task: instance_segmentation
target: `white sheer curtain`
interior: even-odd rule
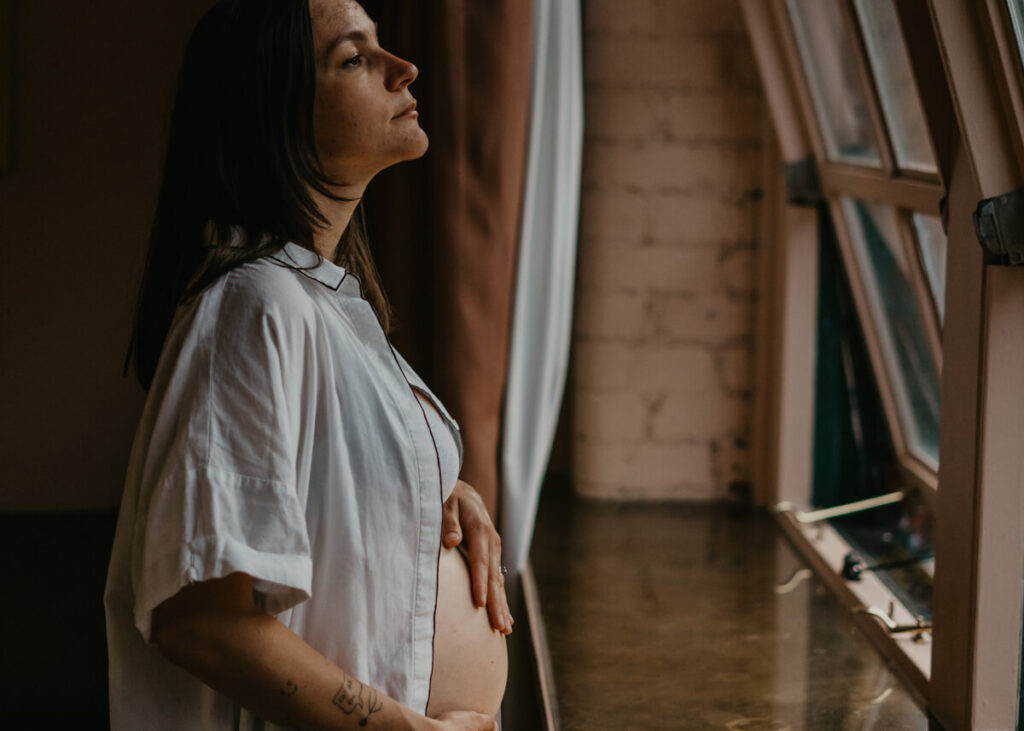
[[[583,125],[583,93],[580,0],[535,0],[532,110],[509,363],[502,450],[502,527],[504,561],[512,574],[520,571],[526,562],[533,532],[538,499],[552,444],[565,385],[569,353],[577,240]]]

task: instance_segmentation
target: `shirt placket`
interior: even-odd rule
[[[340,302],[347,316],[358,323],[357,331],[362,333],[384,373],[388,373],[387,386],[392,389],[411,438],[419,484],[416,493],[419,514],[414,596],[413,637],[413,676],[417,685],[411,699],[411,705],[425,711],[429,693],[432,667],[434,622],[436,607],[442,512],[441,499],[443,487],[439,452],[430,429],[424,407],[400,364],[398,357],[369,304],[362,300],[350,309]]]

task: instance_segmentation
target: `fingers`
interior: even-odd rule
[[[472,591],[475,606],[482,607],[486,605],[487,599],[490,570],[492,559],[489,540],[486,529],[478,525],[468,531],[469,557]]]
[[[479,495],[467,484],[460,480],[448,501],[446,501],[442,528],[444,545],[454,545],[447,536],[457,528],[465,533],[464,544],[468,549],[472,594],[475,607],[487,607],[490,622],[494,628],[506,634],[511,632],[514,621],[509,610],[505,586],[505,578],[500,572],[501,540]]]
[[[448,548],[458,545],[462,540],[461,520],[459,499],[453,493],[443,505],[442,538],[443,545]]]
[[[471,711],[449,711],[436,716],[436,720],[444,722],[446,729],[465,729],[469,731],[498,731],[498,725],[494,718],[485,714]]]
[[[498,727],[495,719],[484,714],[475,714],[476,718],[474,720],[479,724],[478,728],[482,731],[497,731]]]
[[[485,714],[474,714],[478,717],[474,720],[479,723],[478,728],[482,731],[498,731],[498,726],[496,720],[492,717],[488,716]]]
[[[510,634],[512,630],[513,619],[509,610],[505,588],[505,578],[500,569],[501,544],[496,532],[493,537],[490,554],[489,579],[489,587],[487,599],[488,613],[493,627],[505,634]]]

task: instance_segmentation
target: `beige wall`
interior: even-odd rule
[[[120,375],[162,158],[176,72],[189,30],[209,0],[99,0],[16,1],[13,114],[13,170],[0,180],[0,373],[3,382],[0,510],[112,507],[118,504],[130,442],[143,398],[138,385]]]
[[[577,304],[573,348],[573,465],[576,491],[590,496],[650,499],[710,499],[726,497],[730,482],[750,480],[753,333],[756,296],[753,269],[756,242],[761,131],[766,113],[753,58],[735,0],[584,0],[586,122]]]

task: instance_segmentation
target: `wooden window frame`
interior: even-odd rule
[[[780,40],[788,19],[780,1],[741,0],[741,7],[760,69],[774,126],[765,146],[764,173],[765,192],[758,265],[761,294],[756,341],[758,390],[754,399],[755,495],[763,505],[784,501],[810,508],[812,482],[818,282],[818,223],[815,209],[788,205],[780,173],[781,164],[799,162],[815,151],[821,161],[824,144],[809,131],[817,129],[807,91],[795,82],[792,63],[795,47]],[[924,705],[929,685],[931,643],[908,643],[905,636],[890,635],[879,623],[861,612],[868,606],[886,608],[891,601],[894,615],[902,622],[913,621],[912,612],[878,580],[852,587],[837,572],[843,556],[852,549],[838,533],[825,524],[808,531],[781,512],[776,514],[780,526],[795,546],[848,608],[859,626],[907,682],[914,696]],[[906,208],[935,212],[940,197],[937,183],[915,179],[895,179],[891,174],[864,175],[858,167],[835,163],[820,167],[824,192],[835,200],[837,195],[862,192],[861,198],[878,199],[878,190],[897,195],[896,202]],[[933,486],[928,472],[918,478]]]
[[[901,170],[896,166],[891,137],[884,119],[865,41],[851,0],[837,0],[866,99],[882,165],[878,168],[830,160],[793,29],[786,0],[770,0],[776,29],[786,62],[787,71],[819,168],[823,192],[830,203],[864,334],[903,477],[911,484],[927,491],[932,498],[938,484],[938,473],[933,467],[915,455],[908,447],[904,420],[895,394],[898,386],[890,383],[880,328],[868,303],[864,278],[852,253],[845,217],[836,217],[836,200],[846,196],[893,205],[901,218],[909,211],[937,215],[946,192],[940,172],[934,175],[912,170]],[[937,372],[942,373],[941,327],[936,309],[928,291],[914,285],[913,292],[923,318]],[[908,260],[913,271],[912,282],[926,277],[920,257],[916,254]],[[938,168],[941,160],[929,126],[931,147]],[[924,94],[914,78],[922,110],[927,116],[928,108],[920,98]]]
[[[1024,386],[1017,372],[1024,357],[1024,269],[988,264],[975,236],[972,215],[979,200],[1024,187],[1024,76],[1002,0],[974,3],[963,0],[894,0],[929,128],[944,190],[949,192],[941,383],[940,488],[933,496],[937,528],[935,533],[934,630],[926,692],[929,711],[945,729],[1014,728],[1018,721],[1024,605],[1019,578],[1024,571],[1024,453],[1018,446],[1024,431]],[[759,317],[768,328],[758,342],[781,333],[782,343],[759,351],[759,373],[766,372],[773,394],[758,396],[760,434],[774,426],[784,432],[768,443],[777,453],[757,461],[771,489],[756,493],[767,499],[808,499],[810,477],[805,466],[794,462],[810,455],[812,379],[806,379],[808,351],[814,347],[814,332],[800,336],[788,322],[799,300],[813,312],[816,304],[813,286],[792,277],[812,269],[801,257],[810,252],[805,211],[787,207],[766,226],[763,281],[769,288],[764,301],[784,322]],[[816,124],[807,124],[808,99],[795,69],[792,44],[782,41],[789,28],[781,1],[741,0],[785,162],[794,162],[813,148],[819,161],[825,160]],[[903,209],[934,213],[935,185],[911,186],[906,178],[885,182],[858,169],[826,162],[821,168],[824,192],[885,201]],[[842,586],[831,563],[804,551],[841,594]],[[809,546],[814,537],[794,537],[794,544]],[[800,531],[779,521],[791,535]]]
[[[809,138],[786,67],[775,24],[777,18],[772,8],[761,0],[739,0],[762,76],[772,123],[766,124],[763,160],[764,204],[760,224],[757,268],[761,295],[755,339],[757,387],[754,408],[754,429],[755,499],[764,506],[781,500],[809,505],[812,481],[815,362],[816,356],[818,253],[817,214],[812,208],[788,206],[780,172],[783,163],[799,162],[811,154]]]
[[[934,713],[947,728],[1016,728],[1021,677],[1021,632],[1024,604],[1019,581],[1024,572],[1024,456],[1018,444],[1024,432],[1024,386],[1016,372],[1024,355],[1024,269],[988,263],[974,233],[971,216],[977,202],[1024,186],[1022,128],[1024,124],[1019,61],[1009,74],[1007,42],[1012,36],[1008,13],[997,12],[996,1],[930,0],[930,8],[963,146],[951,173],[947,270],[958,274],[947,280],[945,342],[957,342],[956,353],[948,348],[942,391],[944,405],[940,451],[943,455],[943,478],[957,488],[938,492],[938,519],[957,524],[959,529],[936,532],[935,637],[931,699]]]
[[[1021,56],[1007,6],[1005,0],[984,0],[979,3],[978,12],[981,22],[981,29],[990,61],[995,69],[994,78],[996,85],[1018,165],[1024,170],[1024,60]]]
[[[847,213],[840,198],[830,197],[829,201],[843,262],[860,319],[865,340],[875,374],[884,373],[886,377],[876,378],[887,422],[895,427],[890,429],[894,450],[904,478],[912,484],[928,488],[925,495],[930,497],[938,486],[938,470],[920,459],[911,449],[906,436],[909,427],[906,423],[907,416],[899,405],[901,400],[895,390],[901,387],[888,377],[890,356],[886,352],[885,336],[875,320],[874,309],[870,301],[871,294],[855,248],[853,225],[847,218]],[[898,226],[902,211],[896,207],[894,213]],[[889,242],[896,246],[903,246],[900,241]],[[870,320],[870,325],[865,324],[865,319]]]

